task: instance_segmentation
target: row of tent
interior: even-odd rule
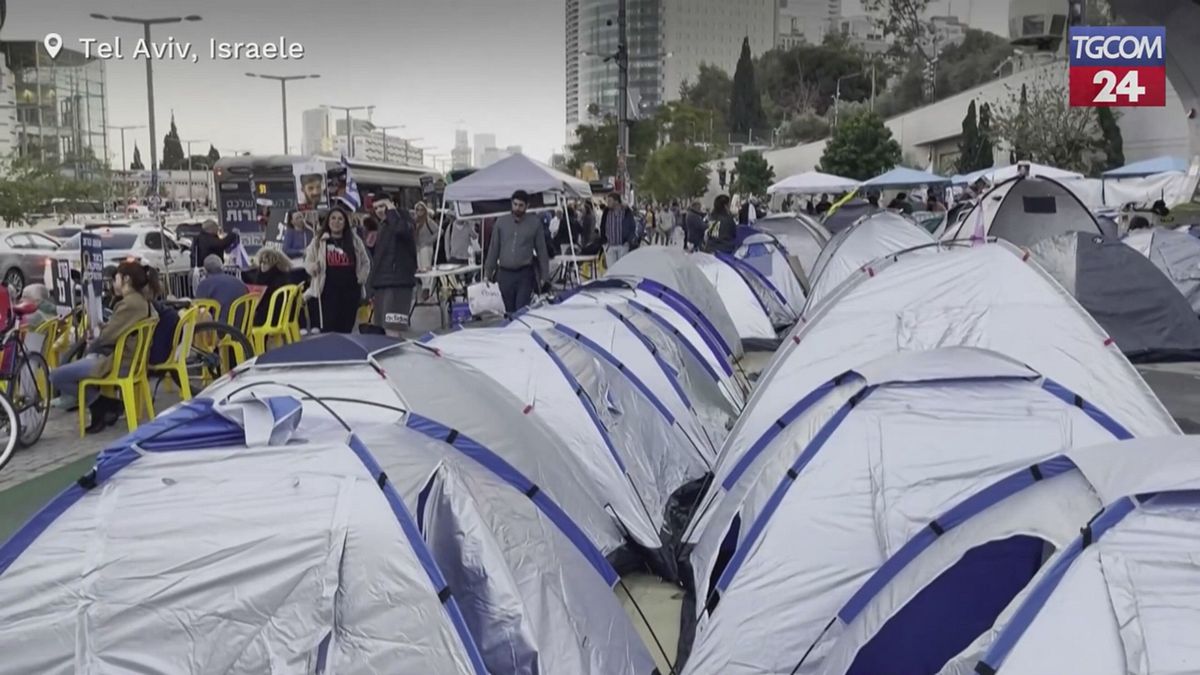
[[[818,251],[801,264],[811,282],[799,321],[761,377],[716,459],[712,480],[684,534],[685,601],[679,651],[685,674],[799,673],[838,675],[1012,673],[1187,673],[1200,663],[1200,644],[1187,637],[1200,625],[1200,604],[1190,589],[1199,583],[1200,438],[1185,437],[1128,359],[1196,358],[1195,317],[1177,281],[1154,257],[1178,262],[1190,235],[1157,231],[1125,243],[1107,236],[1069,193],[1037,178],[1005,184],[977,232],[958,237],[928,232],[893,212],[866,212],[830,237],[801,214],[757,225],[771,230],[789,219],[796,250]]]
[[[835,236],[813,263],[814,282],[801,318],[766,370],[717,456],[712,481],[684,535],[685,602],[680,648],[684,674],[812,673],[817,674],[1116,673],[1183,673],[1200,661],[1196,642],[1183,637],[1200,625],[1200,604],[1187,589],[1199,582],[1196,488],[1200,483],[1200,439],[1186,438],[1108,333],[1028,251],[996,239],[940,243],[899,216],[881,213]]]
[[[723,442],[745,404],[749,385],[739,365],[745,349],[776,340],[796,322],[807,296],[785,248],[770,234],[750,236],[733,256],[689,254],[667,249],[643,249],[624,258],[605,278],[513,316],[506,324],[399,342],[380,336],[319,336],[268,352],[106,450],[91,471],[44,508],[0,549],[0,619],[7,647],[0,673],[143,672],[651,674],[656,665],[615,592],[621,573],[645,569],[676,580],[679,540]]]

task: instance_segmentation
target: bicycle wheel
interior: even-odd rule
[[[230,371],[240,363],[254,355],[253,347],[245,335],[236,328],[221,322],[201,322],[195,327],[192,350],[188,357],[188,367],[189,377],[200,378],[203,387]]]
[[[12,378],[12,390],[9,394],[19,422],[19,432],[17,442],[20,447],[29,447],[40,439],[48,419],[50,408],[50,396],[49,367],[41,353],[22,351],[23,355],[18,362]]]
[[[0,393],[0,443],[4,443],[0,448],[0,471],[9,462],[17,445],[17,440],[19,433],[19,421],[15,411],[7,395]]]

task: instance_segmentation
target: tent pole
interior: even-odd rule
[[[581,284],[581,275],[579,269],[579,264],[577,258],[578,253],[574,244],[574,239],[572,233],[570,217],[570,210],[567,206],[565,199],[565,192],[559,195],[564,200],[562,204],[565,224],[567,228],[570,245],[571,254],[573,261],[575,282],[577,286]]]

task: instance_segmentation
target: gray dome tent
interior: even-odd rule
[[[1017,177],[998,184],[982,196],[972,209],[958,223],[947,228],[942,239],[965,239],[974,237],[987,236],[1003,239],[1018,246],[1030,246],[1042,240],[1071,232],[1116,236],[1116,232],[1106,231],[1087,208],[1068,188],[1051,178],[1039,177],[1025,178]]]
[[[1106,331],[1126,356],[1135,362],[1200,360],[1200,322],[1187,301],[1172,283],[1151,261],[1120,241],[1091,234],[1075,232],[1044,240],[1031,248],[1034,257],[1059,283],[1063,285]]]

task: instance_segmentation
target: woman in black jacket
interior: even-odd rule
[[[253,274],[246,274],[249,283],[266,287],[256,304],[253,325],[256,327],[265,325],[272,294],[279,288],[292,283],[291,276],[291,262],[279,249],[263,248],[258,252],[256,269]]]
[[[730,211],[730,196],[722,194],[715,199],[713,207],[709,217],[709,226],[706,233],[705,250],[711,253],[721,252],[731,254],[736,251],[736,223]]]

